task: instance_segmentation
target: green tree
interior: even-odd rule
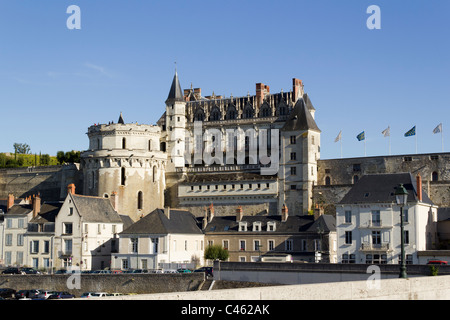
[[[218,245],[213,245],[206,247],[204,255],[205,260],[206,259],[214,260],[218,259],[223,261],[228,259],[229,255],[228,250],[224,249],[222,246]]]
[[[60,165],[64,163],[65,161],[65,155],[64,151],[58,151],[56,156],[57,158],[57,160]]]
[[[40,156],[40,165],[45,166],[50,165],[50,156],[48,154],[44,154]]]
[[[14,145],[13,146],[16,154],[29,154],[31,149],[29,145],[25,143],[14,143]]]

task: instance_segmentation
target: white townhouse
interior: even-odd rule
[[[204,234],[198,226],[195,218],[189,211],[166,208],[164,209],[156,209],[136,222],[119,234],[119,248],[118,252],[112,255],[112,269],[158,269],[162,264],[175,263],[183,264],[194,263],[202,265],[204,260]]]
[[[385,174],[365,175],[358,181],[336,206],[336,223],[338,242],[338,263],[387,264],[399,264],[401,257],[401,247],[400,208],[395,199],[396,188],[402,183],[408,193],[407,203],[403,210],[404,214],[404,236],[406,260],[406,264],[419,264],[418,252],[435,248],[437,239],[437,208],[422,189],[422,181],[420,175],[415,178],[409,173],[399,173],[395,174]]]
[[[72,267],[84,270],[89,270],[102,269],[110,267],[111,257],[111,252],[116,252],[117,240],[117,234],[121,232],[123,228],[123,222],[120,216],[115,210],[109,198],[76,195],[74,189],[74,185],[71,185],[67,196],[55,220],[54,255],[54,266],[56,269]]]

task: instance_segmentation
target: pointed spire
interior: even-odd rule
[[[122,112],[120,112],[120,114],[118,122],[120,124],[125,124],[124,121],[122,114]]]
[[[176,71],[175,70],[175,74],[173,80],[166,103],[170,102],[179,101],[184,101],[183,94],[178,77],[178,75]]]

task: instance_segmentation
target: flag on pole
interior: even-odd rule
[[[442,123],[440,123],[433,131],[434,134],[442,132]]]
[[[334,142],[337,142],[341,140],[342,136],[342,131],[340,131],[338,135],[335,139]]]
[[[365,133],[364,131],[362,132],[359,134],[358,134],[356,138],[358,139],[358,141],[366,140],[365,139]]]
[[[404,134],[405,137],[414,136],[416,135],[416,126],[415,126],[412,128]]]
[[[384,136],[385,137],[390,136],[390,129],[389,125],[387,129],[386,127],[386,129],[382,131],[382,133]]]

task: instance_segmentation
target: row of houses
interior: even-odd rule
[[[62,202],[43,202],[38,195],[19,201],[12,195],[0,204],[0,208],[4,213],[0,215],[0,264],[6,265],[29,266],[43,270],[77,267],[83,270],[110,269],[156,269],[168,263],[205,265],[204,253],[206,246],[218,244],[228,250],[231,261],[275,261],[290,260],[312,262],[322,261],[335,262],[336,256],[329,244],[331,240],[336,248],[334,218],[330,216],[289,216],[288,209],[285,205],[281,214],[272,216],[265,215],[257,216],[245,215],[241,207],[236,207],[236,214],[231,216],[216,216],[213,204],[206,208],[204,217],[197,218],[188,211],[169,208],[157,209],[135,222],[128,217],[117,213],[117,198],[115,192],[107,198],[81,195],[75,194],[75,185],[69,185],[67,197]]]
[[[422,189],[420,176],[414,177],[410,173],[364,175],[336,206],[336,216],[323,215],[320,208],[316,208],[313,215],[289,215],[288,208],[284,205],[279,215],[247,215],[239,205],[235,214],[226,216],[216,213],[213,204],[206,208],[203,217],[195,217],[189,211],[171,208],[157,209],[136,221],[117,213],[118,197],[114,192],[107,198],[75,194],[75,185],[69,185],[67,197],[62,202],[42,202],[38,195],[27,199],[16,199],[12,195],[0,205],[0,264],[7,265],[31,266],[40,269],[78,267],[82,270],[110,269],[156,269],[167,263],[205,265],[204,252],[207,246],[217,244],[229,251],[229,261],[253,262],[260,261],[277,261],[380,264],[387,263],[398,264],[400,255],[400,209],[395,200],[395,190],[401,183],[408,191],[408,200],[403,210],[406,263],[422,264],[436,258],[448,260],[448,250],[437,250],[442,242],[442,234],[449,234],[447,219],[438,219],[439,211],[442,215],[449,210],[436,207]]]

